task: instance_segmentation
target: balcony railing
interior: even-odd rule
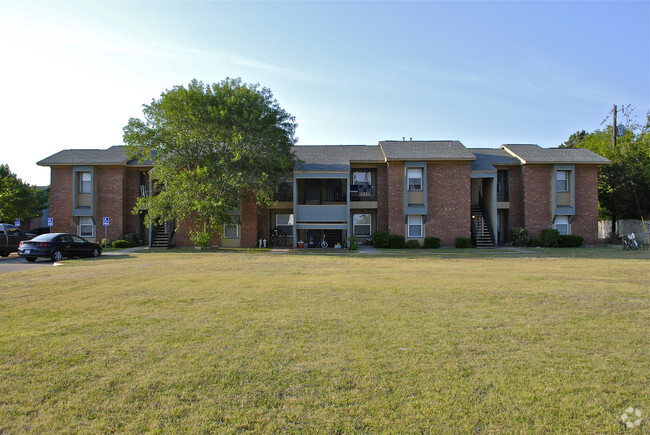
[[[278,191],[280,192],[276,192],[274,196],[274,200],[280,202],[292,202],[293,200],[293,192],[291,191]]]
[[[371,185],[362,184],[360,185],[350,185],[350,201],[377,201],[377,192],[375,187]]]

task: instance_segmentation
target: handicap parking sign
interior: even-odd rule
[[[51,218],[48,218],[48,226],[51,227],[53,226],[53,218],[49,217]]]
[[[103,217],[103,225],[105,226],[109,226],[109,217]]]
[[[20,226],[20,219],[16,219],[15,222],[15,226]]]

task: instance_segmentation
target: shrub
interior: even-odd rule
[[[102,248],[111,247],[112,247],[112,242],[107,238],[103,238],[99,243]]]
[[[461,248],[463,249],[472,247],[471,240],[470,238],[462,237],[458,237],[456,238],[456,242],[455,244],[456,248]]]
[[[189,230],[189,236],[190,240],[197,246],[200,247],[205,248],[209,247],[211,238],[211,234],[207,227],[204,224],[204,228],[201,230]]]
[[[559,231],[555,229],[545,229],[541,231],[541,239],[543,247],[559,247]]]
[[[527,229],[520,227],[513,227],[511,230],[511,241],[513,246],[519,246],[519,247],[527,245],[529,240],[529,233]]]
[[[410,240],[406,243],[406,247],[409,249],[419,249],[420,247],[420,243],[416,240],[412,240],[414,239]]]
[[[374,240],[374,246],[377,248],[388,248],[389,246],[389,233],[386,231],[376,231],[373,238]]]
[[[441,243],[440,239],[436,237],[425,237],[424,242],[424,248],[429,249],[435,249],[440,247]]]
[[[354,251],[358,249],[358,247],[359,243],[357,238],[356,235],[351,235],[349,238],[349,240],[348,249]]]
[[[120,239],[113,241],[111,246],[114,248],[126,248],[131,247],[131,243],[129,241],[125,240],[118,240]]]
[[[126,233],[122,239],[127,241],[131,243],[131,246],[137,246],[141,243],[140,242],[138,235],[135,233],[128,233],[127,235]]]
[[[529,239],[528,246],[533,247],[542,247],[544,246],[543,241],[541,238],[534,238],[530,240]]]
[[[576,235],[559,235],[559,247],[578,247],[582,246],[584,240],[582,236]]]
[[[389,248],[394,249],[405,249],[406,247],[405,237],[401,235],[393,235],[389,236]]]

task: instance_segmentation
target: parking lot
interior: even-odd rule
[[[25,259],[20,257],[17,254],[13,253],[6,257],[0,257],[0,274],[4,273],[27,270],[35,268],[44,267],[51,267],[55,264],[53,261],[47,258],[38,258],[36,262],[28,263]]]

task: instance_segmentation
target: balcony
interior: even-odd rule
[[[350,201],[377,201],[377,192],[375,187],[371,185],[367,184],[357,184],[353,185],[350,185]]]

